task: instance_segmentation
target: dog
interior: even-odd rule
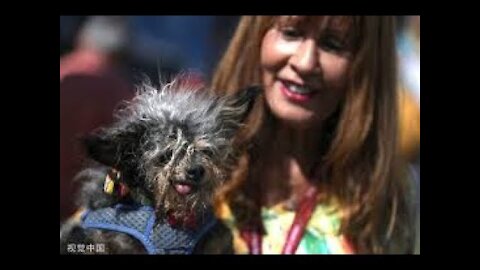
[[[220,97],[207,90],[174,80],[157,88],[147,82],[138,87],[136,95],[131,101],[123,103],[116,113],[115,121],[111,126],[102,128],[86,136],[81,140],[91,164],[77,175],[76,180],[83,182],[78,202],[81,211],[62,225],[60,231],[60,254],[78,253],[97,254],[180,254],[203,253],[232,253],[232,237],[226,227],[214,218],[212,207],[213,195],[226,179],[237,161],[238,153],[234,146],[234,138],[248,114],[259,91],[259,87],[249,87],[233,95]]]

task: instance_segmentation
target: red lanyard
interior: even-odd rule
[[[301,202],[300,202],[298,210],[296,212],[294,220],[288,232],[287,236],[286,241],[282,250],[282,254],[294,254],[297,249],[303,235],[306,227],[315,207],[316,203],[317,187],[310,187],[307,191]],[[250,230],[246,230],[242,232],[242,236],[246,241],[251,255],[252,254],[262,254],[262,237],[259,226],[255,228]]]

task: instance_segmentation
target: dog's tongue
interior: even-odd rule
[[[178,193],[182,195],[186,195],[190,193],[192,188],[190,185],[184,184],[178,184],[174,185],[175,188]]]

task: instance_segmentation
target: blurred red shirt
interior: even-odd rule
[[[76,173],[81,170],[84,156],[77,138],[101,126],[107,125],[112,122],[114,109],[121,101],[131,99],[133,95],[132,87],[122,75],[119,69],[109,61],[108,57],[94,51],[78,50],[64,56],[60,60],[60,221],[70,216],[75,210],[74,200],[76,195],[77,187],[72,181]]]

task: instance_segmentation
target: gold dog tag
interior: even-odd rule
[[[110,194],[112,194],[114,190],[115,184],[115,183],[110,177],[110,175],[107,175],[104,183],[104,187],[103,188],[105,193]]]

